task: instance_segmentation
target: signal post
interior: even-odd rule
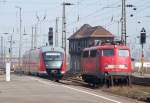
[[[141,60],[141,69],[140,72],[142,76],[144,72],[144,45],[146,42],[146,31],[144,27],[143,27],[140,34],[140,43],[142,47],[142,51]]]

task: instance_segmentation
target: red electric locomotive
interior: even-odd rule
[[[98,84],[103,83],[107,80],[109,80],[109,83],[113,83],[114,81],[121,80],[127,80],[128,83],[130,83],[130,77],[132,70],[131,66],[131,62],[130,49],[126,46],[122,44],[108,43],[104,43],[100,45],[87,48],[84,49],[82,55],[81,61],[82,79],[86,82],[93,84]]]
[[[63,49],[59,47],[55,47],[45,46],[47,47],[42,47],[38,49],[34,49],[27,52],[23,55],[22,64],[22,71],[25,73],[29,74],[44,75],[48,75],[48,76],[53,78],[58,81],[58,80],[62,78],[63,75],[66,71],[66,60],[65,53],[64,49]]]

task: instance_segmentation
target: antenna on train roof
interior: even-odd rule
[[[123,45],[123,42],[119,40],[112,41],[108,40],[104,41],[100,44],[103,45],[107,44],[116,45]]]

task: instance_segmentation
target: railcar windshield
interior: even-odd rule
[[[47,69],[60,69],[62,64],[63,58],[63,54],[59,52],[47,52],[43,53],[43,55],[45,63]]]
[[[124,57],[130,56],[129,55],[129,51],[126,49],[119,49],[118,51],[118,55]]]
[[[114,49],[103,49],[102,51],[102,55],[105,56],[114,56]]]
[[[63,59],[63,57],[62,53],[56,52],[45,52],[44,55],[44,60],[57,61],[59,61]]]

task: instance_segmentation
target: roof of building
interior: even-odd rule
[[[84,24],[82,27],[71,36],[68,38],[69,40],[72,39],[78,39],[90,37],[110,37],[114,38],[114,35],[101,26],[97,26],[93,27],[88,24]]]

